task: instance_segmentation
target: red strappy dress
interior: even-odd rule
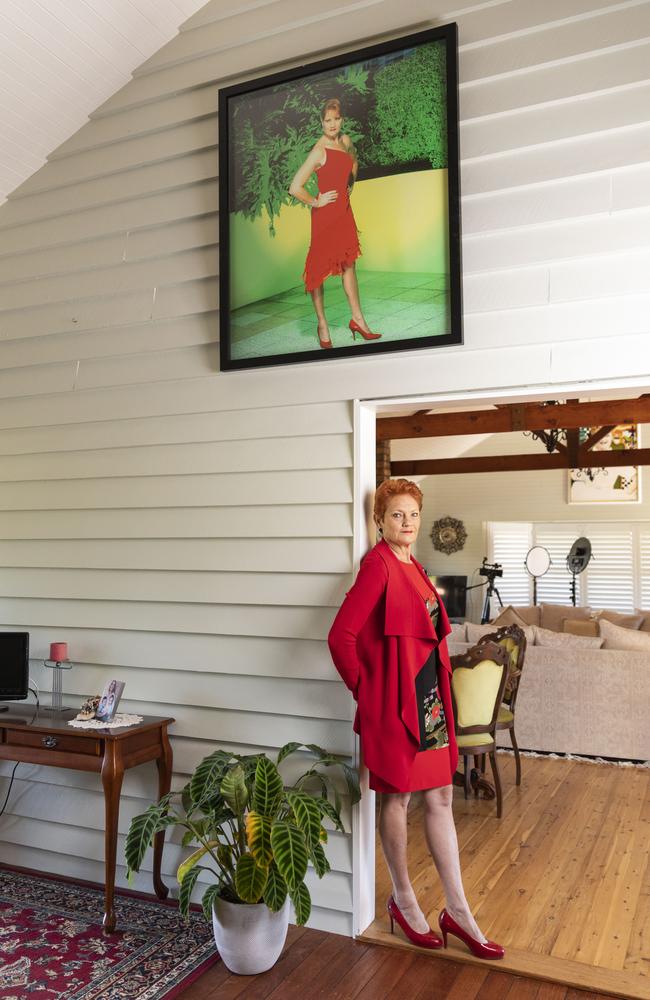
[[[342,274],[361,254],[357,229],[348,194],[348,185],[353,165],[353,158],[347,151],[334,148],[326,148],[326,161],[317,171],[319,194],[334,190],[338,191],[338,198],[320,208],[311,208],[311,241],[305,264],[303,276],[306,292],[310,292],[319,287],[328,276]]]

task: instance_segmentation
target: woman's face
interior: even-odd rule
[[[341,131],[343,119],[339,112],[334,109],[328,109],[322,122],[323,134],[330,139],[336,139]]]
[[[412,545],[417,537],[420,525],[420,512],[418,504],[409,494],[392,496],[388,502],[383,519],[379,522],[385,541],[404,546]]]

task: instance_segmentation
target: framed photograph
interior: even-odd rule
[[[627,466],[596,467],[585,469],[568,469],[568,504],[620,503],[641,503],[641,488],[640,467],[631,465]],[[594,451],[622,451],[640,448],[638,424],[620,424],[615,427],[604,437],[593,446]],[[580,441],[581,445],[594,433],[600,429],[596,427],[580,428]]]
[[[222,370],[306,362],[462,343],[460,198],[459,191],[457,27],[449,24],[223,89],[219,91],[219,132],[220,350]]]
[[[101,721],[106,722],[112,721],[116,713],[118,705],[126,683],[113,679],[107,683],[103,691],[97,708],[95,712],[95,718]]]

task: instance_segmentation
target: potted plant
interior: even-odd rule
[[[218,749],[202,760],[181,793],[169,793],[132,820],[126,842],[127,877],[138,871],[155,834],[171,826],[185,827],[182,844],[197,847],[177,868],[180,913],[187,919],[191,896],[201,872],[212,875],[201,899],[206,920],[212,919],[217,949],[229,971],[241,974],[255,974],[271,968],[282,952],[289,923],[289,900],[293,903],[298,924],[305,924],[311,912],[311,898],[304,880],[310,860],[319,879],[330,869],[323,845],[327,843],[326,818],[344,833],[340,814],[341,798],[327,770],[337,766],[343,774],[353,804],[360,799],[358,773],[339,758],[314,745],[289,742],[279,751],[276,764],[264,753],[242,756]],[[316,758],[292,785],[285,785],[278,767],[288,756],[305,748]],[[180,799],[180,809],[173,804]]]

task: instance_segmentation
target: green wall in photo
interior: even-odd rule
[[[448,273],[447,169],[404,173],[358,182],[353,190],[352,203],[363,253],[356,264],[359,269],[378,271]],[[282,293],[301,284],[305,260],[310,240],[310,211],[297,205],[283,207],[275,225],[276,235],[270,236],[266,212],[252,222],[238,213],[230,214],[231,310]]]

